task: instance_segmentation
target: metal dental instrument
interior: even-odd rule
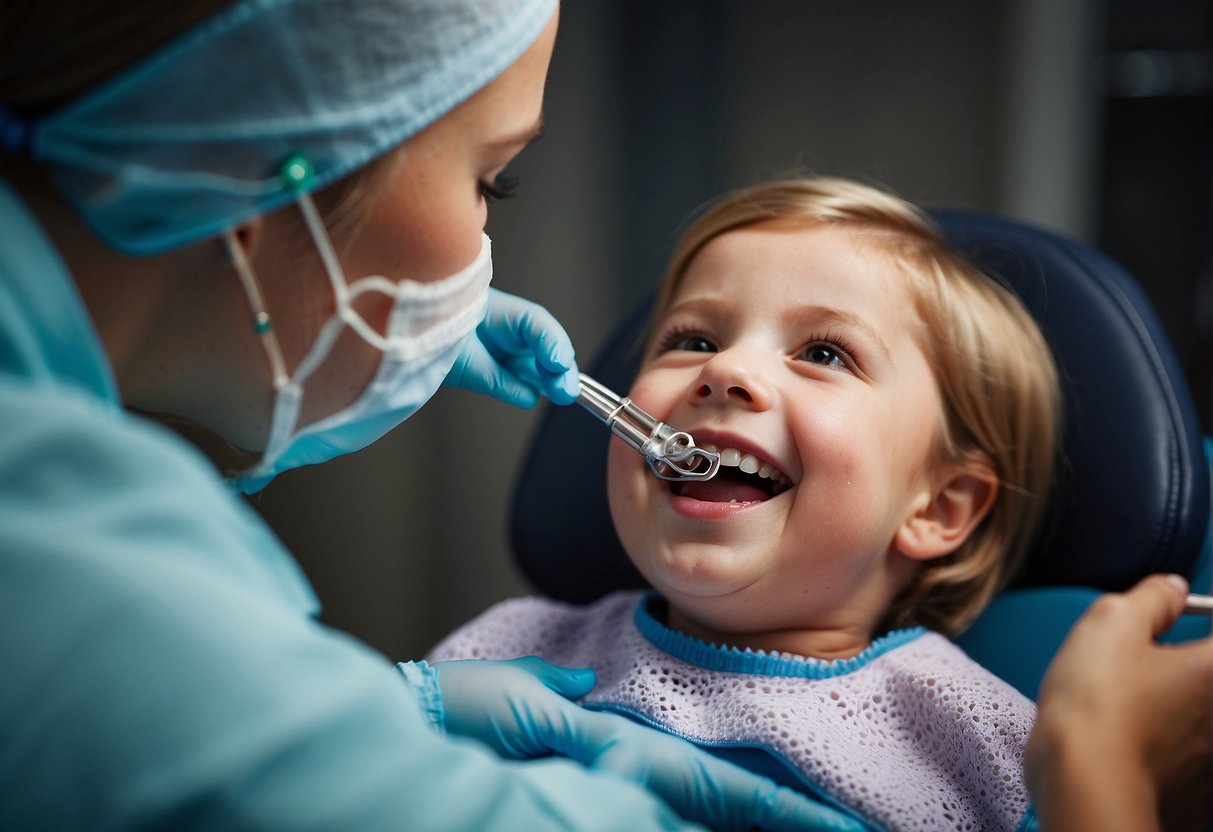
[[[1188,594],[1184,612],[1186,614],[1194,614],[1213,615],[1213,596],[1196,594]]]
[[[611,431],[643,456],[651,472],[658,478],[670,481],[712,479],[719,467],[719,454],[709,452],[696,446],[692,436],[657,420],[639,407],[627,397],[621,397],[583,372],[579,376],[581,388],[578,402],[610,427]]]

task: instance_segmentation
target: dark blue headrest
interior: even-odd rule
[[[1041,327],[1058,363],[1065,402],[1062,468],[1045,535],[1013,583],[1018,586],[1082,585],[1107,590],[1123,589],[1148,572],[1167,571],[1191,575],[1210,519],[1209,477],[1194,403],[1166,335],[1142,290],[1116,262],[1086,246],[1017,222],[976,213],[939,211],[933,214],[955,247],[1018,294]],[[542,419],[520,474],[513,505],[512,542],[520,567],[541,593],[573,602],[589,602],[612,590],[645,585],[622,551],[611,524],[606,495],[606,428],[593,417],[577,406],[549,409]],[[651,296],[611,336],[585,371],[618,392],[626,392],[638,367]]]

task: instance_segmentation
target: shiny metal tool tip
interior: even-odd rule
[[[697,447],[692,436],[657,420],[625,396],[620,396],[583,372],[580,376],[581,391],[577,402],[607,424],[613,433],[643,456],[650,471],[660,479],[674,481],[711,479],[718,472],[720,455]]]

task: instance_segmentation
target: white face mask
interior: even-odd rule
[[[483,318],[492,271],[491,242],[484,234],[481,251],[472,264],[451,276],[427,284],[406,280],[396,283],[380,276],[364,277],[347,285],[320,218],[309,196],[301,195],[298,202],[325,265],[336,299],[336,312],[326,323],[292,377],[288,375],[255,279],[241,249],[229,232],[226,242],[255,314],[255,320],[273,370],[276,397],[270,433],[261,462],[232,479],[232,485],[248,494],[260,490],[278,473],[305,465],[318,463],[364,448],[404,421],[434,394],[447,376],[465,341]],[[383,354],[374,377],[362,394],[348,406],[303,428],[298,426],[305,380],[324,362],[345,326]],[[394,298],[384,335],[377,332],[353,308],[354,299],[371,291]]]

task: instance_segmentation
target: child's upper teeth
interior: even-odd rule
[[[720,454],[720,466],[740,468],[745,473],[756,474],[760,477],[774,480],[790,485],[790,480],[780,471],[770,464],[757,458],[754,454],[744,453],[736,448],[725,447],[721,448],[714,443],[704,443],[700,447],[709,452]]]

